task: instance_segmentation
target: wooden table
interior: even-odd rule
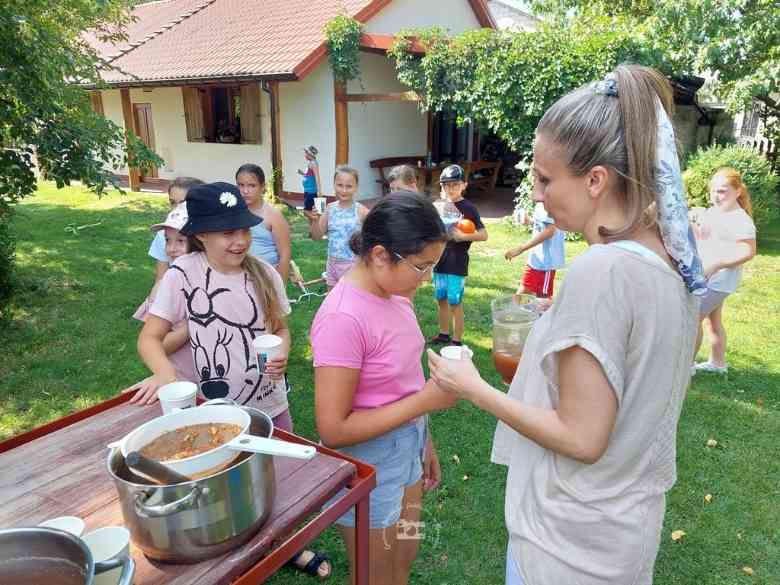
[[[141,424],[161,414],[159,404],[142,407],[125,404],[132,394],[125,394],[0,443],[0,528],[33,526],[45,520],[64,515],[75,515],[85,520],[87,532],[103,526],[121,525],[123,520],[116,490],[106,467],[107,443],[120,438]],[[356,578],[359,585],[368,585],[368,495],[377,483],[373,467],[316,444],[319,453],[310,462],[280,457],[274,459],[277,485],[275,502],[269,520],[248,543],[226,554],[195,564],[170,564],[147,559],[139,549],[131,544],[131,553],[136,563],[135,585],[202,585],[225,584],[249,585],[263,582],[352,506],[356,506]],[[274,434],[277,438],[313,445],[310,441],[277,429]],[[343,487],[349,487],[348,492],[327,509],[318,510]],[[297,527],[315,513],[314,517],[296,531]]]

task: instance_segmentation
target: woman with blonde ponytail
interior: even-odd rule
[[[687,214],[671,122],[672,92],[667,80],[654,70],[637,66],[620,66],[602,80],[582,87],[560,99],[544,115],[537,128],[534,149],[534,201],[541,202],[561,230],[582,232],[590,247],[573,262],[552,305],[533,326],[508,395],[484,381],[470,360],[446,360],[429,351],[431,378],[440,387],[498,417],[492,460],[509,466],[505,503],[505,518],[509,536],[506,584],[651,585],[663,522],[666,493],[675,483],[676,428],[690,374],[698,320],[699,297],[705,285]]]
[[[738,171],[729,167],[717,169],[710,182],[710,196],[712,205],[704,214],[696,231],[705,271],[708,281],[708,291],[702,302],[701,311],[702,325],[706,324],[711,346],[709,360],[695,365],[694,373],[700,371],[726,373],[728,368],[725,357],[726,351],[726,334],[722,317],[725,299],[736,290],[741,280],[742,266],[754,257],[756,252],[756,229],[752,217],[752,205],[749,192]],[[703,337],[703,327],[697,339],[696,350],[700,347]]]

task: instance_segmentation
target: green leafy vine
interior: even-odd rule
[[[325,29],[329,59],[336,80],[345,83],[360,76],[360,53],[360,37],[362,30],[362,24],[356,20],[344,14],[335,17],[326,24]]]

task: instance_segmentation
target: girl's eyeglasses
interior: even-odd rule
[[[404,262],[416,272],[419,277],[423,277],[434,268],[435,264],[432,264],[424,268],[422,268],[409,261],[408,259],[402,256],[396,252],[392,252],[400,261]]]

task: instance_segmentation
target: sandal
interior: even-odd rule
[[[303,550],[292,557],[288,563],[299,570],[309,575],[318,577],[323,580],[330,577],[332,570],[331,562],[328,556],[323,553],[319,553],[307,550]],[[299,564],[300,559],[306,552],[312,555],[309,561],[304,565]],[[324,575],[322,570],[324,568]]]

